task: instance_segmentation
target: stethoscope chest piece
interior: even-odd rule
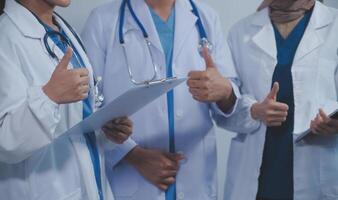
[[[102,107],[104,100],[105,99],[103,94],[104,93],[100,92],[102,88],[101,89],[102,85],[102,78],[103,77],[99,76],[95,78],[94,83],[94,92],[95,104],[95,108],[98,108]]]
[[[199,45],[198,49],[201,56],[203,56],[203,50],[206,48],[211,55],[212,52],[214,47],[212,43],[206,38],[202,38],[199,44]]]

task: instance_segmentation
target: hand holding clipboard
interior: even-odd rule
[[[333,135],[338,134],[338,109],[331,113],[332,114],[326,115],[325,113],[321,108],[315,119],[311,121],[310,129],[299,135],[297,139],[296,138],[296,142],[299,142],[309,135],[318,135],[329,136]]]

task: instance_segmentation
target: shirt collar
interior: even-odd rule
[[[6,0],[6,5],[4,11],[9,17],[21,32],[24,36],[34,38],[43,38],[46,32],[43,26],[39,22],[33,14],[27,9],[14,0]]]

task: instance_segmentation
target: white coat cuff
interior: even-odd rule
[[[126,155],[133,149],[137,146],[136,142],[129,138],[129,139],[124,142],[124,143],[120,145],[116,145],[114,149],[112,151],[112,157],[110,158],[109,159],[111,165],[114,166],[118,164],[121,160],[123,160]]]
[[[239,100],[241,97],[241,95],[237,85],[232,81],[229,82],[231,83],[233,90],[234,94],[236,97],[236,101],[234,105],[228,112],[224,112],[218,107],[217,103],[212,103],[211,106],[212,109],[216,115],[219,115],[223,117],[228,118],[232,116],[235,112],[238,105]]]

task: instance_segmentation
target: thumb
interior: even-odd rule
[[[279,83],[277,82],[276,81],[273,85],[273,86],[270,92],[267,97],[268,99],[275,100],[277,99],[277,97],[279,90]]]
[[[205,61],[206,66],[207,70],[209,68],[214,68],[215,66],[215,65],[211,56],[209,53],[209,52],[208,48],[205,47],[204,49],[203,47],[202,54]]]
[[[73,54],[73,52],[72,48],[68,47],[63,57],[60,61],[61,62],[57,65],[57,69],[62,70],[67,70],[70,62],[72,58]]]

